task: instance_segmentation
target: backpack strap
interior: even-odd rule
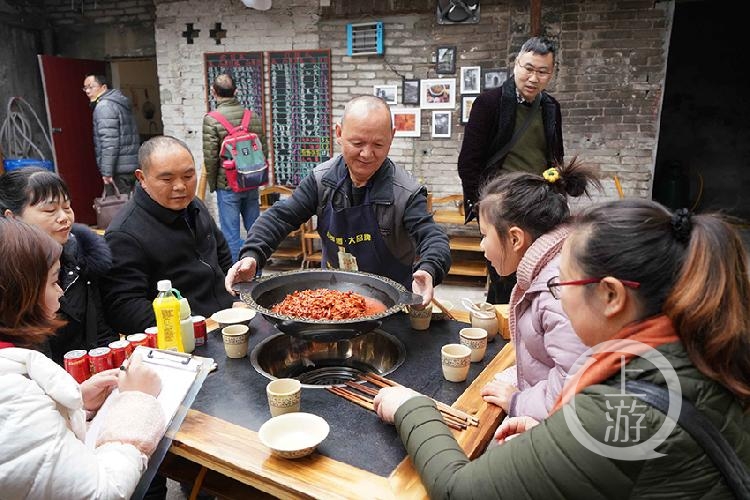
[[[712,422],[691,403],[683,397],[681,409],[677,422],[703,449],[722,475],[727,485],[737,498],[750,498],[750,474],[747,467],[738,456],[736,452]],[[678,396],[664,387],[643,381],[628,380],[625,384],[628,394],[638,398],[659,410],[666,415],[669,405],[669,398]]]
[[[252,111],[249,109],[245,109],[243,115],[240,126],[243,130],[247,131],[249,130],[249,126],[252,116]]]
[[[207,114],[213,118],[226,129],[229,134],[234,130],[235,126],[230,123],[222,114],[217,111],[212,111]],[[243,117],[243,124],[244,122],[244,115]]]

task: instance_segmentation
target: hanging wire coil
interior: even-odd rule
[[[8,100],[6,117],[0,128],[0,146],[6,158],[30,158],[32,151],[41,159],[46,160],[45,153],[32,141],[32,125],[29,120],[29,112],[38,125],[49,148],[49,152],[53,150],[50,138],[45,127],[30,104],[21,97],[15,96]]]

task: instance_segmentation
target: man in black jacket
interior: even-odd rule
[[[129,99],[119,89],[109,89],[106,78],[102,75],[89,74],[85,77],[83,89],[90,101],[93,112],[93,132],[96,160],[104,184],[109,193],[113,193],[112,184],[123,194],[130,193],[133,189],[135,182],[134,172],[138,165],[138,150],[140,143],[140,137]]]
[[[117,332],[129,334],[139,332],[156,323],[152,303],[157,293],[156,282],[167,278],[187,298],[194,314],[209,316],[216,311],[233,306],[234,299],[224,288],[225,274],[232,264],[232,257],[225,239],[204,204],[195,197],[197,179],[193,156],[185,143],[173,137],[157,136],[144,143],[139,152],[139,169],[134,172],[140,183],[136,188],[134,196],[116,216],[104,236],[111,249],[113,261],[112,268],[102,282],[104,301],[109,323]]]
[[[560,104],[545,91],[553,75],[555,67],[555,45],[546,38],[532,37],[523,44],[515,60],[513,74],[501,87],[485,91],[477,97],[472,106],[458,160],[458,173],[462,183],[467,221],[474,217],[472,208],[477,199],[480,186],[491,178],[513,171],[524,171],[539,174],[557,163],[562,164],[564,157]],[[487,300],[491,303],[507,303],[515,280],[514,274],[504,279],[499,277],[489,263],[490,283]]]
[[[251,280],[287,235],[313,216],[317,215],[317,230],[321,238],[323,267],[342,269],[354,268],[387,277],[422,296],[424,306],[432,300],[434,289],[448,272],[451,261],[448,237],[443,229],[435,223],[427,207],[427,191],[407,171],[393,163],[388,157],[394,133],[389,106],[376,96],[358,96],[347,102],[341,122],[335,126],[336,141],[341,145],[342,154],[317,166],[302,181],[291,196],[275,204],[258,218],[240,252],[241,260],[230,269],[226,281],[227,290],[231,290],[234,283]]]

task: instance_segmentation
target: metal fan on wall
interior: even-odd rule
[[[438,0],[436,13],[438,24],[474,24],[479,23],[480,15],[480,9],[479,0]]]

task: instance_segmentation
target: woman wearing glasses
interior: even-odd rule
[[[550,281],[582,342],[594,348],[589,362],[566,383],[562,396],[547,419],[512,440],[491,449],[474,461],[469,461],[429,400],[404,388],[383,388],[375,399],[376,409],[383,420],[394,422],[431,498],[716,498],[748,498],[747,468],[750,463],[750,355],[750,287],[746,252],[735,229],[715,215],[691,215],[685,209],[672,213],[652,200],[626,200],[593,206],[578,217],[563,247],[559,280]],[[644,387],[681,391],[667,397],[669,408],[665,413],[644,400]],[[718,442],[724,442],[721,459],[712,458]],[[515,422],[513,431],[524,431],[525,422]],[[723,463],[732,463],[732,473],[723,473]],[[715,432],[711,438],[703,439],[700,432]],[[671,413],[673,403],[681,404],[676,414]],[[627,390],[636,381],[642,389]],[[704,420],[696,432],[697,415]]]
[[[479,205],[480,229],[484,237],[481,244],[487,258],[501,277],[517,273],[517,281],[510,298],[510,333],[516,353],[516,365],[499,374],[481,390],[481,394],[487,402],[501,406],[510,417],[527,416],[540,420],[547,416],[562,388],[563,382],[573,363],[586,349],[575,334],[558,301],[548,292],[547,281],[557,275],[561,248],[570,229],[564,224],[570,216],[567,196],[577,197],[587,193],[590,186],[600,186],[592,170],[574,160],[569,164],[547,170],[542,175],[515,173],[499,177],[482,188]]]
[[[45,349],[54,361],[62,365],[64,353],[76,349],[89,349],[99,346],[105,346],[116,338],[110,327],[104,321],[98,285],[99,277],[108,271],[111,265],[111,252],[105,241],[85,225],[73,224],[75,220],[68,189],[64,181],[56,174],[40,168],[25,168],[4,173],[0,178],[0,215],[15,218],[40,228],[63,246],[59,279],[59,283],[64,293],[60,301],[60,316],[68,323],[58,329],[55,335],[49,338],[48,345]]]

